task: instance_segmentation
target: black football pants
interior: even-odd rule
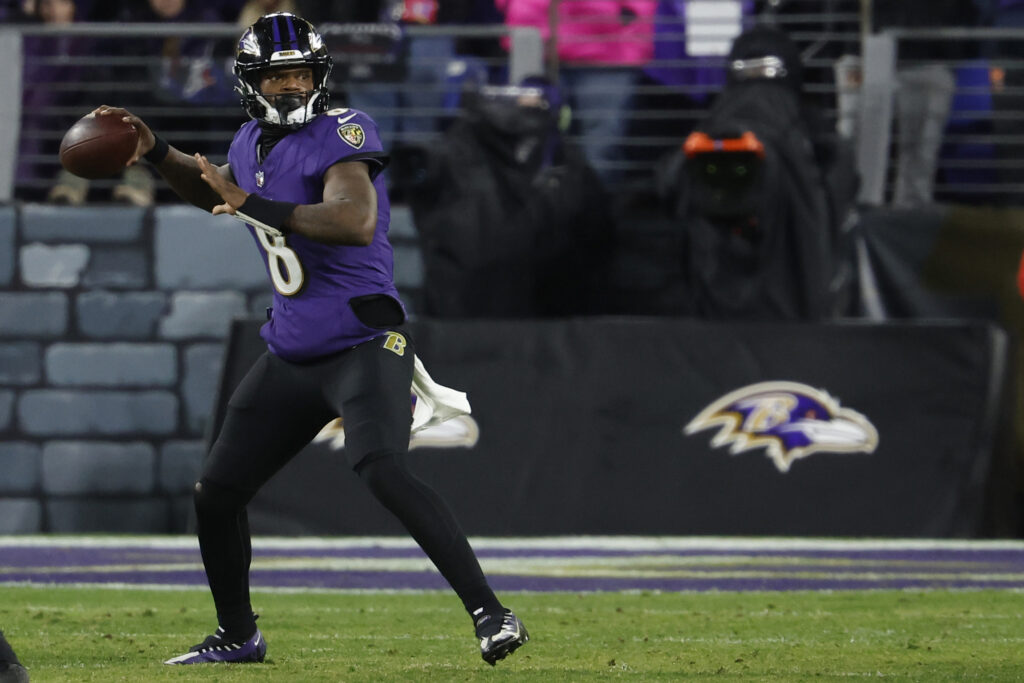
[[[467,539],[442,499],[408,470],[405,463],[412,417],[410,392],[414,351],[411,341],[403,332],[404,347],[387,334],[310,364],[292,364],[268,352],[256,361],[229,400],[226,416],[196,486],[195,501],[200,548],[220,623],[231,636],[247,637],[254,629],[248,582],[251,548],[245,505],[270,478],[316,436],[325,424],[341,414],[345,424],[345,457],[380,502],[399,519],[461,597],[468,611],[495,601]]]

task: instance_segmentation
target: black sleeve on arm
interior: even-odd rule
[[[237,210],[260,222],[287,233],[290,231],[283,224],[294,211],[297,205],[296,203],[270,200],[254,194],[249,194],[244,203]]]
[[[368,168],[371,181],[375,179],[388,165],[390,161],[390,157],[384,152],[370,152],[344,157],[336,160],[335,163],[361,161],[365,162]]]
[[[152,164],[157,165],[163,161],[167,156],[169,152],[169,144],[162,138],[154,133],[154,145],[152,149],[144,155],[144,158]]]

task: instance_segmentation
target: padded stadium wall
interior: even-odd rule
[[[422,475],[445,492],[472,534],[616,533],[972,536],[1016,534],[1014,456],[1018,449],[1006,427],[1019,389],[1009,389],[1005,375],[1018,330],[1004,315],[1010,338],[992,321],[854,323],[842,326],[701,323],[665,315],[649,318],[458,324],[424,321],[414,330],[428,366],[438,381],[471,392],[478,444],[416,449],[413,462]],[[216,419],[218,385],[259,349],[254,331],[270,299],[257,248],[237,222],[178,205],[146,210],[113,206],[55,207],[31,205],[0,207],[0,533],[187,532],[191,487]],[[772,457],[765,445],[732,454],[729,443],[715,445],[712,425],[683,432],[698,415],[730,394],[766,380],[799,383],[866,417],[878,432],[877,448]],[[312,454],[287,470],[252,506],[253,528],[262,533],[399,533],[336,467],[337,435],[314,445]],[[958,272],[940,259],[942,244],[961,234],[1019,259],[1020,249],[1005,247],[1007,232],[1018,233],[1004,215],[940,211],[923,217],[917,230],[902,216],[885,211],[864,227],[880,287],[898,283],[906,299],[916,283],[943,290],[936,274]],[[408,301],[415,301],[423,273],[408,212],[395,207],[392,228],[397,280]],[[527,514],[484,518],[473,514],[506,491],[493,486],[512,482],[508,503]],[[329,495],[295,497],[329,481],[339,482]],[[248,329],[246,345],[226,345],[231,330]],[[960,289],[973,279],[961,273],[952,279]],[[1013,275],[995,283],[1014,289]]]
[[[192,484],[203,455],[203,445],[222,362],[224,340],[233,318],[261,315],[269,304],[269,286],[256,247],[239,222],[180,205],[145,209],[105,205],[66,207],[26,204],[0,207],[0,534],[46,532],[185,532]],[[391,232],[396,254],[396,280],[405,292],[416,289],[423,277],[408,212],[395,207]]]

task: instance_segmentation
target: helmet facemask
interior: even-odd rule
[[[329,98],[327,82],[332,66],[332,61],[320,36],[311,24],[291,13],[274,13],[260,18],[242,36],[237,49],[234,71],[239,80],[236,88],[246,112],[264,126],[292,130],[303,127],[328,108]],[[313,71],[313,89],[304,93],[283,93],[267,96],[260,91],[260,82],[269,69],[308,67]]]
[[[235,89],[242,97],[242,103],[249,115],[264,125],[295,130],[309,123],[317,115],[327,109],[328,94],[323,87],[303,92],[290,92],[266,95],[260,91],[258,81],[262,79],[262,73],[254,75],[255,84],[242,77]]]

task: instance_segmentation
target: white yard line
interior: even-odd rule
[[[664,536],[560,536],[556,537],[470,537],[471,544],[477,549],[512,550],[684,551],[703,550],[748,551],[833,551],[914,550],[1024,550],[1024,540],[910,539],[853,539],[774,537],[686,537]],[[0,550],[5,547],[106,548],[114,547],[168,549],[198,549],[198,544],[194,536],[45,535],[0,535]],[[405,537],[268,537],[254,536],[252,547],[266,549],[348,549],[373,547],[399,549],[417,548],[415,542]]]

